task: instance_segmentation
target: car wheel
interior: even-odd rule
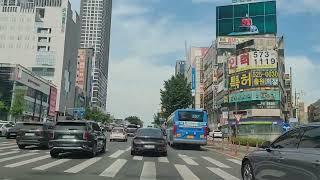
[[[110,143],[111,142],[114,140],[110,139]]]
[[[10,139],[10,135],[8,133],[6,136],[6,139]]]
[[[242,174],[243,180],[255,180],[255,177],[254,176],[252,167],[249,161],[247,160],[243,163],[242,170]]]
[[[25,149],[25,145],[19,145],[18,143],[18,148],[21,149]]]
[[[92,150],[93,151],[89,152],[89,157],[92,158],[96,156],[96,151],[97,147],[96,142],[93,146]]]
[[[131,155],[134,155],[132,156],[136,155],[136,152],[134,150],[131,150]]]
[[[106,151],[106,142],[104,142],[104,145],[101,151],[99,152],[102,153],[104,154]]]
[[[50,154],[52,158],[58,158],[59,157],[59,153],[51,151],[50,150]]]
[[[167,152],[163,152],[162,154],[161,152],[161,156],[162,156],[166,157],[167,156]]]

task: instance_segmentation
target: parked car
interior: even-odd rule
[[[127,126],[127,130],[128,136],[129,136],[133,137],[135,134],[138,128],[138,126],[134,124],[130,124]]]
[[[110,142],[117,140],[120,140],[126,142],[127,140],[127,133],[124,128],[120,127],[116,127],[112,129],[110,136]]]
[[[89,155],[89,157],[94,157],[98,153],[105,153],[106,149],[106,138],[103,132],[100,128],[96,122],[90,121],[77,120],[75,121],[61,121],[57,122],[53,131],[51,139],[49,143],[50,147],[50,154],[53,159],[59,157],[59,154],[69,152],[73,153],[76,152],[85,153]]]
[[[23,127],[23,123],[21,122],[17,122],[16,124],[8,129],[6,133],[6,137],[7,139],[12,138],[16,138],[17,134],[18,131]]]
[[[221,131],[219,130],[214,130],[213,133],[213,138],[223,138],[223,135]]]
[[[157,128],[140,128],[142,129],[138,129],[136,135],[133,139],[131,149],[131,155],[135,155],[140,153],[149,152],[158,153],[163,156],[167,156],[167,144],[164,137],[162,132],[161,129]]]
[[[8,129],[13,126],[13,125],[7,122],[3,123],[0,123],[0,136],[6,136]]]
[[[319,180],[320,178],[320,124],[309,124],[295,128],[285,133],[272,142],[266,141],[261,147],[261,149],[254,151],[245,156],[242,161],[241,173],[244,180],[259,180],[266,179],[289,180],[299,180],[303,179],[310,180]]]
[[[35,122],[23,122],[21,128],[17,131],[16,142],[18,146],[20,149],[24,149],[26,146],[35,145],[35,146],[48,148],[48,145],[51,132],[54,126],[54,124],[53,123]]]

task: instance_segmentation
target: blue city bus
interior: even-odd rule
[[[207,129],[208,131],[207,122],[208,117],[206,112],[202,110],[188,109],[178,109],[169,116],[166,122],[167,126],[167,141],[170,146],[173,146],[179,144],[185,144],[196,145],[199,147],[202,145],[206,145],[207,143]]]

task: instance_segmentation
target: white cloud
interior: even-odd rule
[[[120,3],[116,3],[115,7],[113,9],[112,15],[115,16],[127,16],[140,15],[149,12],[150,10],[149,8],[140,6],[139,5],[131,4],[130,5],[129,1],[124,1]]]
[[[153,113],[157,112],[160,102],[160,87],[162,89],[163,81],[168,79],[174,72],[174,67],[168,66],[162,66],[156,65],[155,61],[173,61],[169,64],[174,64],[175,60],[184,55],[179,52],[184,52],[184,41],[193,42],[198,42],[192,45],[207,45],[209,46],[215,35],[215,27],[211,24],[207,24],[199,22],[189,22],[185,24],[176,21],[173,16],[167,14],[155,20],[150,18],[150,11],[145,11],[143,16],[136,14],[126,18],[122,16],[113,16],[112,22],[111,41],[111,50],[109,76],[108,110],[117,117],[123,118],[129,115],[136,115],[142,118],[147,124],[153,121]],[[164,59],[169,54],[176,54],[176,59]],[[137,4],[134,6],[142,6],[137,9],[145,9],[142,5]],[[118,1],[120,4],[122,1]]]
[[[303,91],[305,94],[304,101],[308,104],[312,103],[319,99],[320,99],[320,87],[319,80],[320,64],[316,64],[311,60],[304,56],[290,56],[286,58],[287,71],[288,69],[289,71],[289,67],[292,67],[293,75],[293,86],[295,87],[298,92]]]

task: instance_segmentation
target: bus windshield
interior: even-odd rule
[[[201,112],[185,111],[180,111],[179,113],[178,111],[179,121],[188,121],[199,122],[203,122],[203,114],[205,113]]]

